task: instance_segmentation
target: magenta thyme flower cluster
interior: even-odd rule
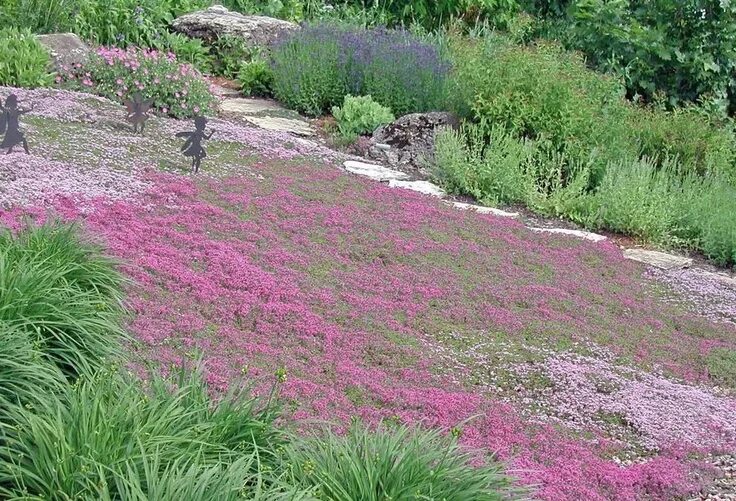
[[[97,50],[88,63],[63,68],[56,78],[57,83],[63,86],[96,94],[121,102],[137,93],[153,101],[153,109],[161,113],[180,118],[211,114],[216,104],[216,99],[210,90],[210,85],[192,65],[179,63],[172,52],[167,53],[151,49],[102,47]]]
[[[70,138],[79,143],[92,139],[100,146],[66,159],[56,147],[41,148],[27,159],[15,154],[0,162],[0,173],[9,177],[0,184],[0,224],[17,228],[23,216],[80,221],[90,234],[104,241],[133,281],[127,300],[133,312],[128,327],[139,342],[134,347],[144,360],[155,362],[163,373],[201,359],[212,392],[225,391],[246,376],[257,393],[269,392],[275,374],[279,374],[286,418],[306,427],[316,419],[342,424],[357,416],[374,423],[380,419],[417,424],[458,436],[461,442],[508,461],[510,472],[536,488],[535,498],[550,500],[688,499],[699,490],[695,454],[733,450],[736,398],[714,390],[706,362],[714,350],[736,350],[736,326],[715,324],[656,297],[641,265],[623,259],[618,246],[531,232],[518,221],[457,210],[431,198],[348,175],[319,147],[255,129],[214,121],[220,133],[210,144],[210,169],[227,165],[229,175],[191,177],[140,169],[116,175],[116,163],[128,164],[127,150],[116,144],[115,132],[83,124],[83,117],[104,105],[88,96],[58,93],[59,116],[87,132]],[[541,421],[526,407],[485,382],[507,365],[507,388],[519,384],[557,420]],[[47,128],[56,121],[47,91],[17,91],[39,103],[34,117]],[[629,462],[616,461],[630,433],[646,448]],[[147,136],[136,138],[138,161],[155,165]],[[183,124],[163,119],[153,131],[168,137]],[[590,345],[607,347],[610,357],[586,348],[587,355],[564,354]],[[611,421],[623,435],[611,437],[597,430]],[[458,362],[456,371],[438,360],[447,352]],[[539,358],[530,346],[556,351]],[[513,359],[513,353],[532,353],[528,359]],[[39,137],[43,131],[37,126],[28,137]],[[577,427],[565,417],[579,416]]]

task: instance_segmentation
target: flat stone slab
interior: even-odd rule
[[[392,187],[406,189],[442,198],[445,196],[445,192],[435,184],[427,181],[415,181],[389,180],[389,186]]]
[[[472,210],[479,213],[484,214],[490,214],[503,217],[518,217],[520,213],[516,212],[507,212],[497,208],[481,206],[477,205],[460,202],[452,202],[451,205],[456,208],[460,210]]]
[[[223,100],[220,104],[220,110],[224,112],[248,114],[255,114],[272,111],[282,112],[287,110],[275,102],[267,99],[249,98],[230,98]]]
[[[625,249],[623,253],[625,258],[640,262],[666,270],[676,269],[688,267],[692,264],[693,260],[690,258],[665,253],[657,251],[641,249]]]
[[[405,173],[384,167],[380,165],[373,164],[356,161],[346,161],[344,164],[346,170],[352,173],[380,181],[400,180],[407,179],[409,176]]]
[[[559,228],[542,228],[530,227],[529,229],[535,232],[546,233],[560,234],[572,236],[596,242],[605,241],[607,237],[595,233],[578,230],[567,229]]]
[[[309,124],[303,121],[279,117],[259,117],[243,115],[244,119],[263,129],[283,132],[287,132],[302,136],[314,136],[314,131]]]

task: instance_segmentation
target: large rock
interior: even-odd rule
[[[392,123],[378,128],[374,133],[371,140],[372,145],[367,154],[372,158],[388,164],[405,172],[425,177],[429,175],[428,168],[433,158],[435,132],[440,127],[457,127],[459,123],[458,119],[450,113],[442,112],[430,112],[405,115]]]
[[[230,35],[242,38],[249,47],[268,47],[285,34],[298,29],[298,25],[290,22],[263,16],[248,16],[231,11],[220,5],[216,5],[207,9],[186,14],[172,21],[172,29],[193,38],[198,38],[210,43],[214,41],[221,35]]]
[[[65,66],[70,67],[77,63],[83,64],[88,60],[91,50],[78,36],[72,33],[59,33],[55,34],[36,35],[38,40],[50,53],[57,69],[60,69]]]

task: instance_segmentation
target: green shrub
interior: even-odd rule
[[[492,127],[488,131],[478,126],[465,124],[459,133],[447,128],[437,134],[435,145],[435,161],[438,167],[436,175],[442,184],[452,193],[471,195],[482,203],[493,205],[516,202],[529,203],[536,188],[532,167],[535,148],[532,142],[518,139],[500,126]]]
[[[98,247],[80,238],[75,228],[54,224],[39,227],[30,227],[15,235],[6,230],[0,234],[0,320],[4,325],[27,333],[39,350],[67,375],[73,377],[96,370],[105,360],[117,355],[119,342],[125,335],[120,325],[123,312],[121,287],[123,280],[112,261],[101,254]]]
[[[213,72],[214,59],[210,52],[210,50],[200,39],[188,37],[178,33],[171,33],[167,32],[155,43],[154,47],[160,51],[171,52],[176,55],[177,61],[191,65],[201,73],[208,74]]]
[[[733,54],[736,49],[736,5],[718,0],[684,0],[680,1],[662,0],[577,0],[571,3],[569,25],[572,46],[585,52],[590,63],[603,70],[616,72],[624,77],[630,96],[641,95],[650,100],[656,99],[656,93],[663,93],[671,106],[684,101],[694,102],[704,99],[731,99],[732,112],[736,103],[732,81],[736,65]]]
[[[68,385],[60,395],[48,395],[49,405],[34,412],[19,406],[9,410],[10,419],[0,423],[0,438],[4,443],[0,450],[0,497],[27,496],[50,499],[129,499],[192,500],[252,498],[272,499],[268,494],[278,460],[275,453],[285,440],[273,423],[277,414],[275,407],[267,402],[257,408],[256,401],[244,394],[231,394],[213,403],[200,374],[181,371],[179,379],[173,381],[154,376],[145,390],[137,379],[122,376],[115,370],[80,379],[76,385]]]
[[[248,96],[270,96],[272,93],[274,78],[273,72],[267,61],[260,57],[256,57],[242,66],[238,74],[238,80],[240,84],[242,93]]]
[[[389,109],[373,101],[370,95],[353,97],[355,96],[346,96],[342,107],[333,107],[332,113],[337,122],[337,125],[341,135],[347,139],[353,139],[359,135],[371,134],[375,129],[381,125],[392,122],[395,118]]]
[[[58,33],[71,31],[74,24],[75,15],[84,3],[90,0],[3,0],[0,12],[0,27],[18,27],[27,29],[34,33]]]
[[[153,109],[177,118],[183,118],[213,113],[217,101],[209,89],[209,85],[197,70],[186,64],[180,64],[174,54],[167,54],[154,50],[141,50],[134,47],[123,49],[102,47],[96,53],[85,66],[72,69],[62,74],[62,85],[95,93],[122,103],[138,91],[146,99],[152,100]]]
[[[631,128],[638,140],[641,154],[650,158],[677,158],[681,167],[685,169],[683,175],[692,172],[699,174],[714,173],[729,176],[736,174],[736,142],[732,130],[714,125],[693,109],[680,109],[670,112],[640,108],[631,116]]]
[[[596,228],[604,228],[659,243],[667,243],[670,231],[673,225],[671,210],[675,193],[673,184],[677,178],[675,171],[678,167],[676,163],[666,160],[665,166],[659,169],[653,161],[645,159],[634,161],[622,161],[609,164],[604,176],[593,197],[596,214],[592,215],[589,224]]]
[[[587,70],[579,55],[565,52],[558,44],[544,43],[528,47],[520,47],[494,36],[488,36],[483,43],[461,42],[454,49],[454,81],[460,101],[455,104],[458,113],[477,122],[503,125],[508,132],[535,140],[540,148],[561,153],[574,162],[587,161],[594,150],[597,154],[598,171],[610,160],[636,156],[636,145],[631,139],[625,123],[630,110],[622,102],[623,88],[617,80]]]
[[[381,11],[383,17],[390,25],[403,25],[418,24],[427,29],[434,30],[459,18],[471,24],[485,22],[497,27],[505,28],[519,8],[519,2],[515,0],[387,0],[374,3],[375,8]],[[357,4],[365,8],[368,3],[363,0],[350,0],[346,3]]]
[[[22,30],[13,28],[0,29],[0,85],[31,88],[49,86],[53,81],[53,77],[50,72],[51,64],[50,56],[46,49],[42,46],[28,29]]]
[[[341,104],[346,95],[371,95],[375,101],[389,108],[397,116],[412,112],[426,111],[443,108],[446,94],[446,77],[449,67],[437,48],[406,32],[381,29],[368,30],[327,24],[304,27],[273,49],[274,95],[291,108],[310,115],[320,115]]]
[[[159,39],[164,36],[171,21],[182,14],[207,7],[211,3],[207,0],[81,0],[71,30],[83,38],[98,45],[112,45],[120,47],[136,46],[141,47],[154,47]]]
[[[313,4],[317,3],[322,4],[321,0],[222,0],[220,3],[229,9],[245,14],[263,15],[296,22],[309,18],[310,9],[314,9]]]
[[[246,46],[242,38],[228,35],[222,35],[215,40],[211,46],[210,50],[213,55],[213,73],[222,76],[229,78],[236,78],[242,66],[253,58],[253,50]]]
[[[392,430],[382,425],[375,432],[361,425],[353,425],[346,436],[338,436],[328,431],[305,441],[298,441],[288,447],[285,455],[297,487],[312,487],[318,490],[320,499],[343,501],[358,499],[366,501],[380,501],[388,499],[430,499],[499,500],[511,498],[511,481],[503,472],[501,465],[495,462],[479,467],[471,466],[472,454],[461,449],[456,442],[436,431],[423,431],[402,426]]]

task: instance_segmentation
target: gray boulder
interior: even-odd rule
[[[272,45],[275,41],[286,34],[299,28],[298,24],[263,16],[248,16],[231,11],[220,5],[215,5],[207,9],[186,14],[175,19],[171,26],[176,31],[192,38],[198,38],[208,43],[213,43],[220,35],[230,35],[243,39],[248,47],[265,48]]]
[[[380,127],[373,133],[368,153],[369,157],[405,172],[423,177],[429,177],[429,167],[433,159],[435,134],[437,129],[441,127],[455,127],[459,126],[459,120],[453,114],[445,112],[430,112],[404,115],[392,123]]]
[[[62,68],[62,66],[70,67],[77,63],[84,64],[88,60],[91,50],[78,36],[72,33],[58,33],[54,34],[37,35],[38,40],[50,53],[57,70]]]

